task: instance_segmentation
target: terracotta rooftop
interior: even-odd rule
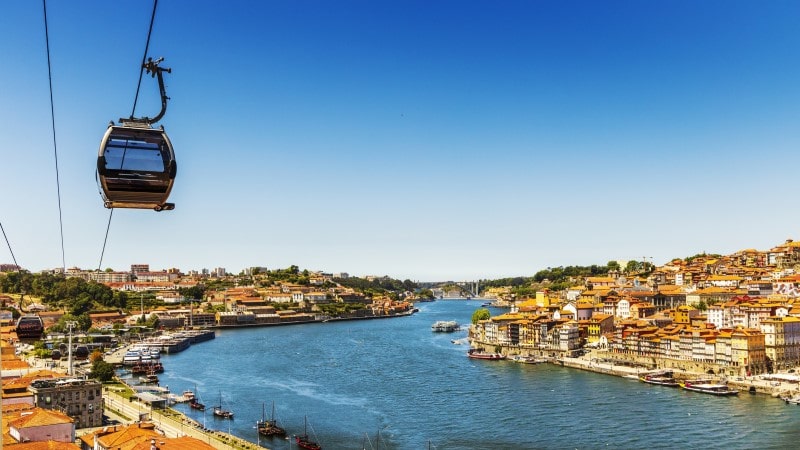
[[[81,441],[92,448],[95,434],[98,442],[107,448],[113,448],[117,450],[151,450],[150,442],[153,438],[159,450],[210,450],[215,448],[195,438],[186,436],[177,438],[167,438],[155,431],[152,423],[143,423],[139,425],[119,426],[102,430],[80,437]]]
[[[73,419],[59,411],[39,408],[36,408],[28,413],[22,413],[20,417],[9,422],[9,425],[18,428],[26,428],[62,424],[69,423],[73,423]]]

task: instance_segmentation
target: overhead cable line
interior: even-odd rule
[[[20,270],[20,267],[17,262],[12,249],[1,222],[0,223],[0,231],[1,229],[6,242],[13,261],[18,270]]]
[[[147,56],[149,49],[149,45],[155,18],[157,8],[158,0],[154,0],[153,8],[147,36],[145,48],[143,57],[135,96],[131,114],[132,119],[135,115],[135,111],[137,104],[141,83],[145,68]],[[102,263],[106,246],[114,209],[112,207],[110,210],[107,226],[97,270],[101,270]]]
[[[101,252],[100,259],[97,270],[101,270],[102,263],[105,249],[109,231],[111,222],[111,219],[113,215],[113,207],[110,211],[108,222],[102,249]]]
[[[62,267],[62,273],[65,273],[65,260],[64,237],[61,199],[60,190],[60,182],[58,166],[58,158],[56,136],[54,108],[51,63],[49,41],[46,0],[43,0],[44,20],[48,69],[49,89],[50,97],[51,119],[54,154],[58,203],[59,219],[59,224],[61,243]]]
[[[156,13],[158,0],[154,0],[153,10],[151,15],[151,19],[147,36],[145,48],[140,69],[140,71],[135,97],[131,114],[131,118],[135,116],[135,110],[137,105],[140,88],[143,75],[145,69],[147,56],[149,49],[149,45]]]

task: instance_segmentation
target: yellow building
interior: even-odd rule
[[[758,330],[738,327],[731,332],[731,359],[732,365],[737,366],[744,370],[746,375],[752,375],[766,372],[765,335]]]
[[[536,299],[535,301],[538,307],[539,306],[545,307],[550,305],[551,303],[551,299],[549,295],[549,291],[544,290],[546,291],[536,291]]]
[[[673,319],[675,324],[682,324],[689,325],[692,318],[699,315],[700,311],[693,307],[688,305],[681,305],[675,309]]]
[[[771,369],[778,370],[792,368],[800,363],[800,318],[788,316],[786,317],[771,317],[760,322],[760,328],[765,338],[765,350],[766,356],[771,364]]]
[[[595,314],[589,319],[587,343],[591,344],[599,342],[602,335],[609,332],[612,332],[614,328],[614,316],[607,314]]]

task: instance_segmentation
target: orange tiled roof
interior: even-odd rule
[[[47,370],[40,370],[26,374],[17,378],[3,381],[3,389],[26,388],[34,381],[40,379],[58,378],[63,376],[63,374]],[[3,365],[5,369],[5,363]]]
[[[17,428],[35,427],[62,424],[69,423],[73,423],[73,419],[59,411],[39,408],[34,408],[30,414],[25,414],[18,418],[9,422],[8,424]]]
[[[586,281],[592,283],[612,283],[616,281],[613,278],[609,277],[588,277],[587,276]]]
[[[187,436],[176,438],[166,438],[162,437],[157,440],[157,448],[160,450],[212,450],[216,448],[208,444],[195,438]],[[131,450],[150,450],[150,441],[140,442],[129,449]]]

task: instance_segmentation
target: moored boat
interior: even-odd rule
[[[219,405],[213,406],[213,415],[216,417],[228,419],[233,419],[234,415],[232,411],[222,408],[222,398],[220,392],[220,400]]]
[[[124,355],[122,359],[122,365],[136,365],[141,363],[141,352],[134,350],[128,350]]]
[[[797,396],[793,397],[789,394],[785,394],[785,395],[778,397],[783,401],[788,404],[793,404],[800,405],[800,396]]]
[[[738,395],[738,390],[732,389],[725,384],[711,383],[704,380],[695,381],[687,380],[679,383],[680,387],[686,390],[720,396],[725,396]]]
[[[796,396],[794,397],[788,396],[785,396],[780,398],[786,402],[784,403],[791,404],[800,405],[800,397]]]
[[[489,353],[477,350],[478,349],[470,349],[467,354],[469,358],[477,359],[492,360],[501,360],[506,359],[506,356],[499,353]]]
[[[141,363],[134,365],[131,369],[131,373],[135,375],[137,374],[160,373],[164,372],[163,364],[159,362],[155,363],[148,362],[146,363]]]
[[[199,402],[197,398],[193,398],[189,400],[189,404],[190,408],[195,409],[201,411],[205,411],[205,406],[204,404]]]
[[[275,418],[275,406],[273,401],[272,408],[272,415],[270,419],[266,419],[264,410],[264,406],[262,403],[262,420],[256,422],[256,426],[259,434],[263,436],[285,436],[286,432],[284,428],[278,426],[277,421]]]
[[[142,384],[149,384],[158,383],[159,379],[157,375],[153,373],[152,373],[145,376],[140,377],[139,379]]]
[[[678,387],[679,385],[678,381],[674,378],[672,372],[662,372],[660,373],[644,374],[639,376],[639,380],[646,383],[670,387]]]
[[[221,406],[215,406],[213,412],[214,416],[222,418],[231,419],[233,419],[234,415],[232,411],[221,408]]]
[[[321,445],[314,441],[312,441],[307,433],[307,417],[304,420],[304,435],[295,435],[295,441],[298,447],[308,450],[321,450]]]
[[[188,393],[192,393],[187,397],[189,400],[189,404],[190,408],[200,411],[205,411],[205,405],[200,402],[199,395],[196,385],[193,391],[191,390],[184,391],[184,397]]]

